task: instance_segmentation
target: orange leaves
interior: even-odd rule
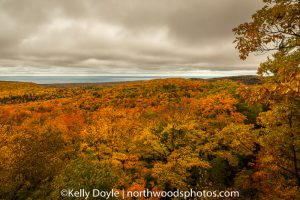
[[[293,67],[289,69],[286,65],[282,64],[284,65],[278,69],[274,77],[267,77],[264,84],[257,86],[249,88],[245,87],[240,89],[240,93],[246,98],[249,103],[254,103],[258,102],[261,103],[265,103],[275,101],[282,100],[286,101],[288,99],[293,100],[291,99],[296,99],[300,97],[300,69],[297,67]]]
[[[248,23],[244,23],[233,29],[234,33],[235,31],[236,38],[234,42],[237,44],[236,47],[239,50],[241,59],[246,59],[249,53],[256,52],[265,52],[273,50],[284,52],[288,52],[296,49],[300,46],[296,42],[299,38],[299,1],[282,0],[280,1],[269,1],[266,6],[256,12],[252,17],[252,21]]]
[[[261,65],[258,72],[262,75],[270,75],[263,78],[263,84],[252,87],[241,87],[239,91],[242,97],[250,104],[260,103],[265,105],[266,111],[260,113],[257,119],[257,124],[262,128],[256,133],[259,133],[256,142],[259,146],[260,150],[256,158],[258,166],[253,176],[262,178],[258,180],[259,184],[258,188],[264,192],[266,197],[273,198],[292,199],[299,195],[295,190],[300,185],[299,164],[299,154],[296,152],[300,145],[299,130],[300,125],[299,120],[300,106],[299,108],[300,87],[300,71],[299,67],[300,61],[300,52],[298,48],[290,52],[288,48],[286,51],[280,51],[275,54],[273,59],[269,59]],[[250,145],[254,138],[243,138],[246,140],[251,139],[246,144]],[[271,185],[276,183],[276,189]],[[249,136],[249,134],[243,134],[243,136]],[[237,147],[231,146],[234,150]],[[286,193],[281,192],[286,190]],[[289,42],[292,42],[292,38]]]
[[[201,111],[201,113],[207,116],[215,114],[229,112],[229,113],[234,111],[235,107],[234,106],[237,102],[234,98],[227,94],[222,93],[224,94],[209,95],[205,98],[200,99],[199,102],[199,107]]]
[[[1,105],[0,114],[0,149],[0,162],[9,168],[3,180],[8,179],[17,171],[24,174],[20,180],[27,176],[35,176],[26,187],[32,187],[36,184],[51,184],[55,190],[66,186],[78,187],[82,184],[86,184],[88,188],[93,188],[96,184],[107,189],[114,188],[120,190],[171,190],[177,188],[184,190],[195,187],[200,188],[210,186],[222,179],[224,169],[218,174],[210,177],[210,170],[219,172],[219,168],[215,169],[218,162],[223,163],[222,167],[230,164],[237,168],[240,163],[235,152],[245,155],[253,155],[244,148],[242,142],[246,142],[246,147],[252,149],[254,139],[246,130],[252,131],[250,127],[241,125],[245,117],[237,111],[236,107],[239,102],[235,95],[238,84],[230,81],[219,81],[211,83],[197,80],[179,79],[166,79],[98,87],[55,89],[56,94],[41,88],[49,100],[42,99],[10,105]],[[11,134],[11,130],[19,134]],[[10,182],[10,187],[16,183]],[[43,169],[48,169],[44,174]],[[211,160],[221,160],[216,162]]]
[[[218,93],[220,94],[209,95],[194,102],[193,105],[197,108],[197,112],[204,118],[205,118],[206,123],[211,124],[211,125],[216,127],[217,128],[221,128],[225,126],[227,124],[231,122],[241,123],[246,118],[240,113],[236,112],[236,108],[237,100],[230,95],[231,94],[223,93]]]

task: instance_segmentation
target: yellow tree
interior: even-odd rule
[[[138,135],[136,135],[133,145],[134,145],[133,151],[138,153],[141,161],[144,166],[144,172],[142,175],[145,182],[144,188],[145,187],[152,190],[161,189],[159,190],[187,189],[191,187],[192,172],[196,169],[203,169],[203,172],[210,167],[208,162],[201,158],[201,144],[204,131],[198,129],[198,124],[193,114],[187,109],[169,106],[161,113],[160,117],[154,120]],[[197,181],[198,181],[200,177],[196,177]]]
[[[82,132],[81,155],[91,160],[91,162],[110,165],[114,173],[114,176],[119,178],[118,185],[115,187],[121,187],[121,189],[128,187],[135,177],[129,174],[137,171],[139,167],[138,162],[138,155],[131,153],[132,140],[139,129],[139,123],[135,110],[126,110],[109,108],[105,108],[95,113],[94,122],[86,127]]]

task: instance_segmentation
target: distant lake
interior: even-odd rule
[[[63,83],[93,83],[114,82],[135,81],[142,80],[160,79],[165,78],[204,78],[202,79],[209,78],[215,78],[218,76],[175,76],[177,77],[171,76],[0,76],[0,81],[13,81],[28,82],[32,82],[40,84],[44,84]]]

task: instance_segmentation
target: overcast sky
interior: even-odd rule
[[[262,6],[261,0],[50,0],[0,0],[0,75],[67,75],[140,74],[173,75],[183,74],[190,75],[209,75],[218,74],[231,75],[255,73],[258,65],[264,58],[256,56],[252,56],[246,61],[239,60],[238,53],[233,44],[234,36],[231,29],[242,23],[248,21],[253,13]]]

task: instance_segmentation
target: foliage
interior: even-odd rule
[[[52,88],[23,83],[7,83],[3,91],[9,90],[11,96],[15,96],[18,101],[2,101],[0,112],[1,135],[0,142],[1,182],[5,183],[1,189],[1,198],[16,199],[30,198],[35,199],[59,199],[59,189],[66,187],[83,188],[90,189],[97,186],[106,190],[113,189],[129,189],[170,190],[196,188],[200,189],[213,187],[220,188],[233,187],[235,174],[241,172],[240,155],[248,156],[252,153],[239,153],[243,148],[237,145],[234,138],[228,140],[224,140],[225,135],[229,132],[232,137],[237,131],[243,133],[252,128],[250,125],[243,128],[244,115],[237,110],[240,99],[236,91],[240,84],[229,81],[208,82],[196,80],[174,79],[165,79],[108,86],[67,88]],[[32,86],[37,93],[43,94],[45,98],[39,98],[28,100],[22,91],[24,87],[29,91]],[[251,131],[243,137],[247,138],[247,144],[253,136]],[[232,124],[240,124],[236,130]],[[224,170],[228,171],[228,176],[223,175]],[[249,144],[253,151],[253,143]],[[2,99],[8,98],[4,95]],[[236,136],[241,137],[241,133]],[[234,165],[234,169],[229,168]]]
[[[261,64],[258,70],[259,75],[264,76],[264,80],[263,84],[252,87],[240,87],[240,95],[245,98],[246,102],[250,104],[261,104],[265,105],[264,112],[259,113],[257,123],[260,127],[258,140],[259,150],[256,156],[257,163],[254,171],[252,177],[254,184],[261,194],[259,196],[270,199],[296,199],[300,197],[299,191],[300,183],[300,123],[299,125],[300,117],[300,47],[300,2],[297,0],[264,0],[266,6],[256,12],[252,17],[252,22],[242,24],[235,29],[237,47],[240,53],[240,58],[245,59],[252,52],[264,53],[273,51],[274,55],[265,62]]]
[[[300,127],[300,99],[299,0],[264,0],[265,6],[254,14],[251,22],[242,24],[235,29],[237,48],[240,52],[240,56],[243,60],[252,52],[261,53],[274,51],[273,57],[260,65],[258,73],[262,78],[262,84],[248,86],[227,80],[208,82],[201,80],[177,79],[166,79],[87,87],[52,88],[30,83],[0,82],[0,199],[60,199],[59,190],[63,188],[84,188],[88,190],[95,188],[106,190],[140,190],[163,191],[188,190],[221,190],[232,189],[240,191],[241,199],[299,199]]]

